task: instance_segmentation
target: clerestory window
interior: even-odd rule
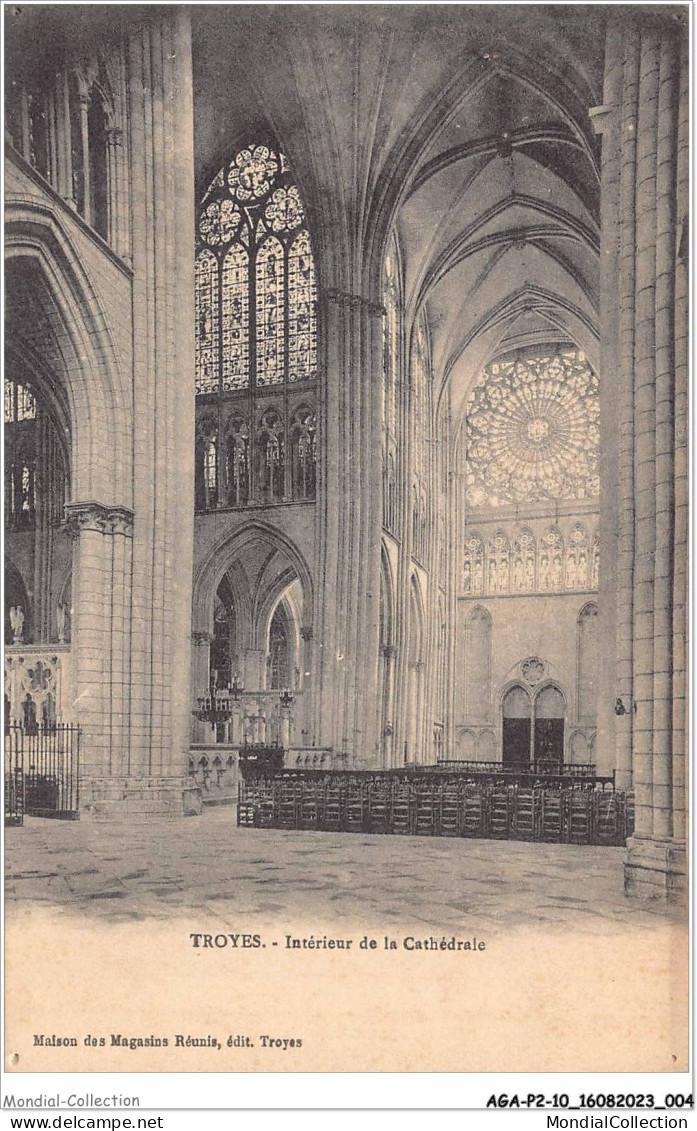
[[[317,301],[314,260],[301,197],[286,157],[267,144],[249,144],[219,171],[202,198],[198,215],[195,282],[197,416],[217,410],[217,428],[206,427],[206,439],[215,443],[216,457],[199,442],[196,459],[208,460],[197,476],[209,489],[198,493],[198,509],[269,504],[314,498],[316,478],[316,417],[314,390],[317,377]],[[210,491],[211,476],[215,475],[215,491]]]

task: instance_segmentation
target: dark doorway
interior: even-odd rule
[[[535,701],[534,759],[537,766],[544,762],[549,768],[562,766],[564,754],[564,700],[559,690],[553,687],[546,687],[538,695]]]
[[[514,686],[508,690],[503,701],[503,748],[502,755],[504,764],[520,763],[530,765],[531,731],[531,700],[526,690],[520,686]]]

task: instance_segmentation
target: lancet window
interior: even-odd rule
[[[57,427],[48,408],[29,386],[8,378],[4,387],[5,457],[5,524],[10,529],[34,529],[39,514],[53,524],[62,520],[67,488],[66,458]]]

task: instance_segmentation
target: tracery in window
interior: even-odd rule
[[[195,275],[195,313],[196,393],[210,393],[216,391],[218,383],[217,362],[219,339],[219,313],[217,304],[218,280],[218,263],[214,255],[208,251],[203,251],[196,260]]]
[[[302,389],[303,405],[294,407],[286,393],[292,388],[313,383],[317,376],[317,301],[314,263],[303,203],[286,158],[267,144],[246,145],[215,177],[203,197],[198,218],[196,257],[196,388],[201,412],[214,395],[225,399],[220,419],[230,418],[230,408],[238,404],[237,421],[224,429],[224,449],[219,454],[219,472],[223,479],[214,505],[238,507],[256,502],[263,505],[292,500],[312,500],[316,493],[317,435],[313,388]],[[260,390],[279,392],[271,406],[265,396],[263,407],[255,404]],[[197,493],[197,506],[211,506],[211,494]],[[257,422],[248,430],[248,420]]]
[[[256,338],[257,360],[257,383],[258,387],[282,383],[285,369],[285,321],[283,316],[284,292],[284,260],[283,247],[277,239],[269,238],[263,243],[256,260]]]
[[[582,352],[571,348],[500,360],[488,366],[482,380],[473,387],[467,402],[467,502],[472,506],[494,506],[535,502],[546,499],[577,499],[597,497],[599,490],[598,465],[599,429],[598,379]]]
[[[220,391],[312,380],[317,377],[316,294],[314,265],[303,205],[285,157],[266,145],[258,144],[241,149],[230,164],[214,178],[205,195],[198,222],[197,259],[211,253],[222,265],[218,295],[204,287],[200,305],[213,324],[217,315],[222,327],[221,354],[214,366],[220,376]],[[197,358],[197,388],[208,393],[207,374],[199,366]]]
[[[288,325],[289,355],[288,380],[292,383],[299,381],[311,380],[316,373],[317,360],[316,321],[313,315],[315,288],[314,266],[308,232],[302,231],[291,244],[288,264],[289,284],[289,321]]]
[[[289,656],[288,623],[280,603],[274,612],[269,629],[269,685],[271,689],[283,689],[291,686]]]
[[[244,247],[238,245],[229,250],[223,259],[222,280],[222,302],[220,311],[222,328],[221,386],[224,391],[247,388],[249,381],[249,284],[248,254]],[[217,388],[218,369],[217,357],[214,353],[213,371],[214,377],[212,387],[206,391],[215,392]],[[217,322],[219,315],[216,293],[211,293],[211,312]]]

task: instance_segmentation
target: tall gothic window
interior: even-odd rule
[[[280,605],[274,611],[269,630],[269,653],[268,657],[269,673],[269,687],[274,690],[291,687],[289,655],[288,626],[286,617]]]
[[[232,506],[314,498],[316,483],[316,422],[313,392],[317,377],[317,302],[314,261],[302,200],[286,157],[267,144],[249,144],[219,171],[204,195],[198,217],[195,277],[196,354],[196,392],[201,406],[216,398],[228,438],[226,459],[217,466],[226,479],[218,491],[215,505]],[[250,458],[249,443],[255,444],[255,456]],[[290,461],[285,454],[290,439]]]
[[[46,404],[26,385],[8,378],[4,385],[5,461],[5,524],[8,529],[34,529],[39,515],[51,525],[62,521],[67,489],[66,461],[56,425]]]

